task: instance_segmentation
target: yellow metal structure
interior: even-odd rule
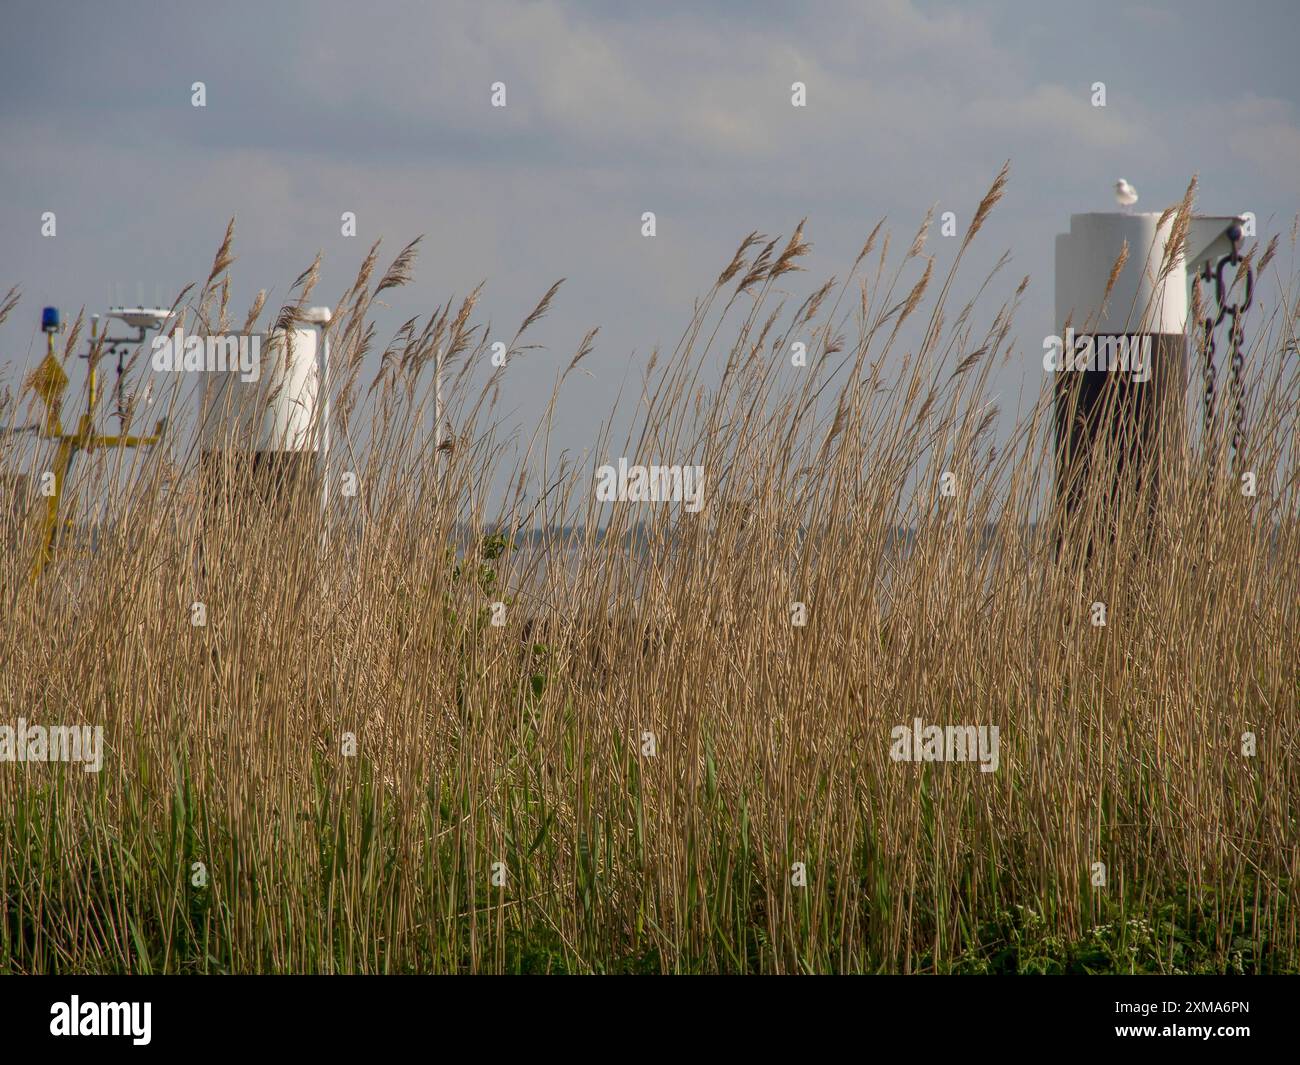
[[[81,415],[75,432],[64,433],[60,417],[63,393],[68,387],[69,378],[54,354],[54,334],[47,331],[47,356],[28,379],[28,384],[46,405],[46,413],[38,434],[41,438],[59,441],[54,463],[52,492],[48,495],[41,539],[31,573],[32,583],[36,582],[52,558],[59,528],[59,509],[66,476],[76,453],[81,450],[92,452],[97,448],[150,446],[161,441],[164,422],[158,421],[151,436],[101,435],[94,432],[93,417],[97,395],[95,357],[89,359],[88,378],[88,401],[86,411]],[[96,338],[92,335],[92,353]]]

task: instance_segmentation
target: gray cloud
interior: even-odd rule
[[[531,424],[555,372],[587,327],[602,325],[601,342],[561,419],[558,445],[579,451],[593,440],[595,413],[609,408],[633,357],[674,341],[701,293],[747,231],[786,232],[805,214],[816,247],[809,274],[791,280],[798,291],[846,268],[875,220],[886,214],[906,241],[933,202],[967,220],[1003,159],[1013,159],[1013,183],[970,263],[969,290],[1006,247],[1016,255],[1004,290],[1028,272],[1034,279],[1018,323],[1028,354],[996,377],[1008,421],[1021,391],[1037,395],[1036,352],[1050,325],[1052,240],[1072,211],[1109,209],[1109,185],[1121,173],[1140,186],[1144,206],[1172,203],[1197,171],[1205,210],[1254,212],[1289,230],[1300,151],[1294,10],[1287,4],[1258,5],[1242,16],[1212,4],[1061,6],[985,3],[959,7],[922,3],[730,4],[406,3],[329,1],[307,4],[10,4],[0,45],[0,287],[22,282],[28,298],[0,333],[0,370],[14,375],[36,349],[35,318],[42,303],[102,310],[115,286],[133,298],[204,276],[228,217],[238,215],[235,300],[246,304],[258,288],[283,289],[320,248],[327,257],[321,299],[343,290],[372,239],[383,235],[392,253],[417,232],[428,236],[415,284],[394,296],[391,326],[488,278],[483,308],[502,331],[513,328],[554,278],[570,279],[538,335],[551,347],[512,366],[502,404]],[[651,243],[638,235],[640,212],[655,210],[661,235]],[[1087,94],[1094,79],[1107,82],[1109,107],[1092,109]],[[359,239],[339,236],[341,211],[358,212]],[[41,211],[58,211],[59,237],[39,237]],[[488,86],[506,81],[509,107],[488,108]],[[809,107],[788,106],[793,80],[808,83]],[[210,106],[190,108],[189,85],[206,81]],[[953,248],[932,238],[940,268]]]

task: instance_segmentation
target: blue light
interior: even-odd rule
[[[45,307],[42,312],[42,325],[41,327],[44,332],[51,333],[59,331],[60,327],[60,321],[59,312],[56,307]]]

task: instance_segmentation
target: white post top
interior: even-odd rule
[[[1193,216],[1188,230],[1185,260],[1174,262],[1162,280],[1160,275],[1174,220],[1172,213],[1160,227],[1160,212],[1099,212],[1070,215],[1070,233],[1056,236],[1056,326],[1063,327],[1067,319],[1078,333],[1121,334],[1183,334],[1187,323],[1188,279],[1205,259],[1226,253],[1232,246],[1227,232],[1239,220],[1234,216]],[[1107,282],[1126,242],[1128,259],[1106,297]]]
[[[256,379],[246,379],[237,372],[206,373],[198,395],[200,440],[203,451],[241,450],[306,452],[318,450],[318,435],[311,430],[320,383],[317,355],[319,333],[313,327],[292,328],[292,343],[287,343],[286,331],[278,330],[256,335],[259,355]]]

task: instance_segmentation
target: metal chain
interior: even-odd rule
[[[1234,314],[1231,329],[1230,349],[1232,353],[1232,388],[1235,410],[1235,421],[1232,445],[1236,472],[1240,472],[1241,453],[1244,447],[1245,439],[1244,412],[1245,400],[1243,339],[1240,318]]]
[[[1207,464],[1207,486],[1214,483],[1217,457],[1217,449],[1214,445],[1214,435],[1216,383],[1215,357],[1216,353],[1215,334],[1216,318],[1207,312],[1202,321],[1203,334],[1204,426],[1203,439]],[[1201,281],[1209,282],[1213,280],[1213,267],[1208,261],[1196,280],[1198,288]],[[1195,302],[1201,303],[1198,297]]]
[[[1215,342],[1214,335],[1215,319],[1207,313],[1203,321],[1204,339],[1203,343],[1204,355],[1203,377],[1204,381],[1204,436],[1207,448],[1211,439],[1214,419],[1215,395]],[[1200,278],[1208,282],[1212,279],[1213,273],[1210,264],[1206,263]]]
[[[1245,443],[1244,337],[1241,317],[1253,302],[1254,270],[1248,263],[1238,274],[1245,274],[1245,294],[1239,303],[1228,303],[1228,296],[1236,283],[1236,278],[1225,285],[1224,272],[1228,266],[1240,268],[1243,261],[1239,248],[1242,233],[1239,226],[1233,225],[1227,232],[1233,246],[1231,252],[1221,257],[1213,266],[1207,262],[1196,281],[1214,281],[1217,315],[1204,317],[1205,355],[1204,375],[1205,387],[1205,440],[1212,474],[1214,465],[1214,453],[1211,447],[1216,405],[1215,330],[1226,317],[1231,318],[1228,341],[1231,369],[1229,398],[1233,409],[1233,429],[1232,444],[1234,467],[1239,467]]]

